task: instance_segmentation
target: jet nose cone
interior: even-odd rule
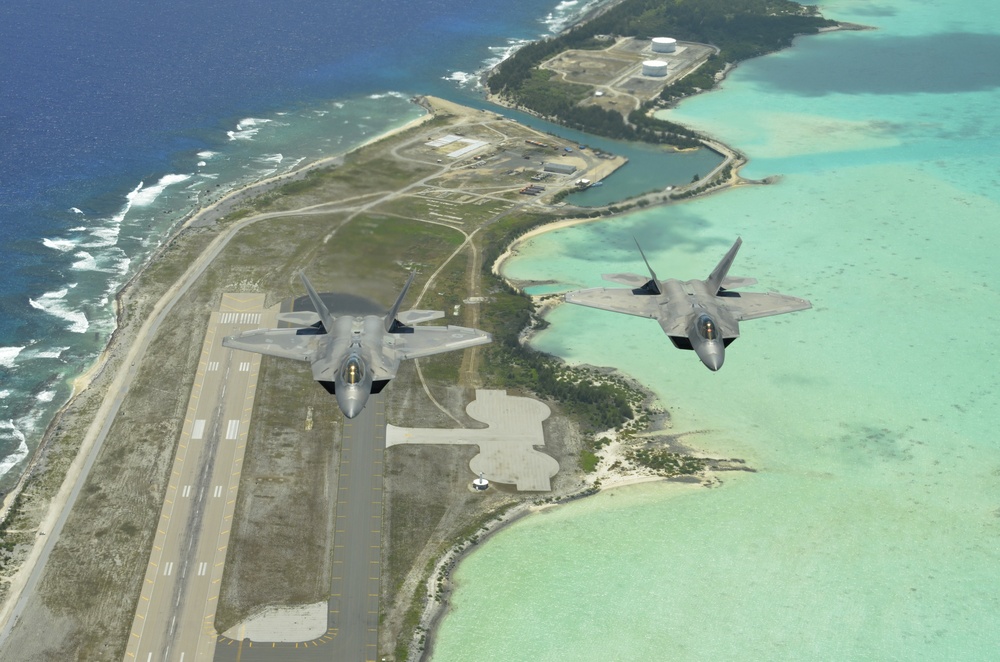
[[[722,366],[724,361],[724,354],[719,352],[709,352],[701,357],[704,365],[714,372],[719,370]]]
[[[344,389],[342,393],[341,389],[337,391],[337,397],[339,406],[346,418],[350,419],[354,418],[361,413],[365,406],[368,398],[367,393],[359,392],[352,389]]]

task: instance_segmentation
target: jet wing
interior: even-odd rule
[[[631,290],[619,288],[593,288],[566,293],[565,300],[570,303],[621,313],[650,318],[658,318],[660,311],[656,296],[650,295],[636,295]]]
[[[223,345],[230,348],[279,357],[303,361],[312,361],[316,351],[319,339],[323,335],[302,333],[303,329],[264,329],[247,331],[235,336],[230,336],[223,339]]]
[[[728,291],[716,298],[719,303],[729,310],[737,321],[743,321],[803,310],[811,308],[811,303],[803,299],[777,293],[752,293]]]
[[[490,334],[476,329],[449,325],[445,326],[413,327],[405,333],[392,333],[393,346],[399,359],[412,359],[489,343],[493,340]]]

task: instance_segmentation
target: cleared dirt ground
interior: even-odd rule
[[[34,660],[70,659],[121,660],[125,649],[209,315],[225,292],[263,292],[269,305],[302,294],[294,274],[304,268],[322,291],[348,290],[388,306],[411,267],[420,272],[413,295],[447,262],[419,305],[447,310],[450,323],[475,326],[478,309],[461,301],[477,294],[481,246],[464,243],[476,228],[510,211],[544,206],[545,201],[516,194],[530,180],[526,173],[509,173],[527,139],[549,142],[552,153],[563,148],[553,138],[493,115],[443,104],[437,119],[349,155],[339,165],[298,179],[289,191],[243,196],[245,206],[232,219],[202,216],[197,226],[175,236],[124,293],[120,328],[103,372],[67,409],[40,452],[24,494],[24,507],[16,520],[23,551],[46,532],[37,530],[108,384],[154,304],[215,239],[239,223],[247,223],[180,298],[138,365],[138,375],[108,433],[24,613],[0,652],[1,659]],[[323,599],[328,585],[332,472],[338,460],[339,411],[303,366],[264,361],[245,463],[218,618],[220,630],[267,605],[307,603]],[[469,492],[471,448],[391,449],[387,454],[388,503],[382,641],[388,655],[407,626],[408,603],[432,556],[495,508],[523,497],[498,486],[483,496]],[[447,414],[426,398],[414,365],[407,366],[388,389],[390,422],[414,426],[479,426],[463,413],[476,385],[475,353],[422,362],[429,389]],[[550,451],[564,467],[553,483],[558,491],[574,485],[578,438],[556,411],[548,426]],[[479,159],[445,164],[424,142],[456,129],[491,140]],[[430,214],[432,200],[441,195],[450,201],[436,217]]]

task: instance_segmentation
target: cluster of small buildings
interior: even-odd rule
[[[523,188],[519,191],[520,194],[527,195],[535,196],[540,194],[545,191],[545,187],[534,185],[530,185]]]

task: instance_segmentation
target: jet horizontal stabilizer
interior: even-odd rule
[[[730,290],[754,285],[758,282],[757,279],[748,277],[741,277],[727,276],[722,280],[721,287],[724,289]]]
[[[443,311],[423,310],[410,310],[399,313],[395,319],[400,323],[406,325],[411,325],[434,320],[443,318],[445,314]]]
[[[649,277],[630,273],[614,273],[612,274],[602,274],[602,279],[607,281],[621,284],[636,288],[641,288],[645,286],[649,280]]]
[[[279,321],[293,326],[302,327],[308,327],[313,326],[321,321],[319,313],[311,311],[302,311],[300,312],[279,313],[277,317]]]

